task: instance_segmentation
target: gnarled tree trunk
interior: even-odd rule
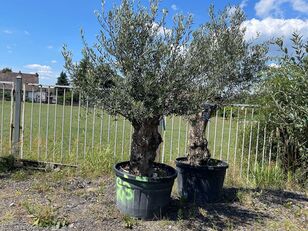
[[[205,113],[201,112],[196,114],[189,117],[189,119],[191,127],[189,133],[189,147],[188,160],[190,164],[195,165],[199,165],[203,163],[201,162],[207,161],[210,157],[211,156],[210,152],[207,147],[208,143],[204,136],[205,130],[208,122],[204,118],[204,114]]]
[[[205,132],[209,120],[214,111],[216,110],[217,106],[213,104],[206,104],[203,111],[194,115],[189,116],[189,120],[191,127],[189,133],[189,147],[188,160],[191,165],[197,165],[206,164],[210,158],[211,156],[210,152],[208,149],[208,142],[206,138],[205,137]]]
[[[157,150],[162,140],[161,136],[158,130],[159,123],[159,119],[157,116],[156,118],[146,119],[141,122],[142,123],[133,122],[134,131],[132,137],[131,153],[130,162],[130,169],[133,174],[144,176],[152,176],[153,172],[153,164],[155,160]]]

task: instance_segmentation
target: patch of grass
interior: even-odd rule
[[[54,208],[50,203],[45,205],[33,203],[27,201],[22,203],[22,205],[27,211],[31,216],[32,220],[32,225],[40,227],[52,227],[61,228],[68,225],[68,221],[65,217],[59,216],[58,212],[58,208]]]
[[[4,224],[8,223],[13,220],[15,215],[14,211],[9,210],[5,212],[0,218],[0,224]]]
[[[81,162],[79,169],[81,175],[85,177],[97,177],[108,174],[111,174],[113,170],[113,165],[118,161],[117,157],[116,159],[110,149],[106,148],[108,149],[106,149],[102,151],[98,151],[98,150],[91,155],[87,156],[84,161]]]
[[[48,182],[38,181],[39,182],[34,182],[32,185],[32,189],[40,193],[45,193],[51,190],[52,189]]]
[[[127,215],[124,215],[123,217],[124,227],[128,229],[133,229],[134,225],[138,224],[137,223],[137,221],[133,218]]]
[[[255,199],[260,196],[260,193],[249,190],[238,190],[236,194],[236,196],[240,204],[250,207],[255,205]]]
[[[257,188],[266,188],[277,189],[281,189],[285,188],[286,184],[286,179],[285,175],[282,170],[278,167],[272,166],[265,166],[263,169],[259,164],[256,169],[257,170],[253,172],[253,178],[252,176],[253,182],[253,186]]]
[[[30,176],[29,172],[25,170],[21,169],[22,170],[19,170],[15,172],[11,175],[11,178],[16,181],[22,181],[27,180]]]

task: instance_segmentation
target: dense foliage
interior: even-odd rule
[[[281,40],[277,40],[277,44],[283,52],[283,56],[279,58],[278,66],[270,68],[266,73],[266,78],[261,88],[261,103],[265,105],[264,116],[269,130],[274,131],[273,136],[274,147],[278,150],[278,155],[280,155],[281,163],[283,167],[286,171],[290,170],[295,171],[299,168],[304,179],[307,178],[308,158],[308,70],[308,41],[304,42],[300,35],[294,33],[292,39],[293,49],[290,53]]]

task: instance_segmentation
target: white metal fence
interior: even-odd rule
[[[73,88],[66,86],[23,85],[19,90],[18,83],[0,82],[0,86],[2,86],[0,122],[0,150],[2,156],[14,151],[15,155],[23,159],[70,164],[77,164],[84,159],[92,156],[99,152],[111,152],[115,159],[128,159],[131,146],[132,126],[125,118],[109,115],[101,108],[91,108],[88,101],[81,100],[81,96],[76,94]],[[252,172],[256,171],[259,167],[263,168],[278,164],[279,148],[275,148],[275,154],[271,146],[273,132],[267,130],[267,126],[261,126],[258,118],[259,108],[254,106],[233,104],[217,110],[215,116],[211,118],[207,128],[206,135],[213,158],[218,158],[226,161],[230,164],[229,174],[249,178]],[[158,157],[159,162],[171,162],[177,157],[186,155],[189,125],[183,117],[171,116],[164,119],[164,126],[161,126],[161,134],[164,142],[160,146]]]

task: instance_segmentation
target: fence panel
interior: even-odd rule
[[[107,114],[103,108],[93,107],[92,103],[88,101],[86,96],[78,95],[71,86],[49,86],[24,84],[22,90],[20,150],[20,157],[24,159],[67,164],[77,164],[84,159],[93,157],[99,152],[111,152],[116,160],[128,160],[130,152],[133,128],[130,122],[122,117]],[[260,125],[258,107],[249,105],[226,105],[216,111],[214,116],[210,119],[205,135],[208,140],[208,146],[213,158],[218,158],[228,162],[230,167],[229,171],[233,177],[238,176],[250,180],[259,167],[263,170],[275,163],[277,167],[279,147],[275,154],[272,149],[272,139],[273,131],[267,131],[266,125]],[[163,140],[158,152],[158,160],[162,162],[173,162],[177,157],[186,155],[188,150],[189,122],[183,117],[173,115],[164,118],[160,130]],[[14,112],[14,83],[0,82],[2,89],[0,112],[0,147],[1,155],[9,154],[12,147],[12,128]]]

